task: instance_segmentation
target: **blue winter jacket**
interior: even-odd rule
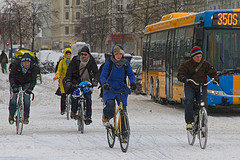
[[[129,94],[131,93],[129,89],[125,83],[124,82],[125,73],[124,66],[120,67],[122,68],[117,68],[115,64],[113,63],[112,67],[113,67],[109,77],[107,77],[109,70],[109,66],[110,62],[111,61],[107,60],[102,70],[100,78],[101,84],[108,83],[110,87],[111,87],[117,92],[125,92],[129,90]],[[111,91],[111,90],[109,91],[103,90],[103,97],[105,104],[107,100],[116,98],[119,105],[120,98],[119,94],[116,94]],[[135,83],[135,77],[131,67],[129,61],[126,62],[127,68],[127,75],[130,81],[130,83]],[[127,105],[127,100],[128,94],[123,94],[122,97],[123,105]]]

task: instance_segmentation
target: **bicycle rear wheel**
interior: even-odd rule
[[[77,122],[78,127],[78,131],[81,131],[81,133],[84,133],[84,110],[83,112],[84,105],[83,107],[84,103],[82,102],[81,102],[79,107],[78,107]]]
[[[122,152],[127,152],[128,146],[129,146],[130,130],[130,126],[127,113],[126,111],[122,111],[120,112],[121,120],[120,118],[119,133],[119,137],[120,145]]]
[[[200,109],[199,114],[199,127],[198,134],[199,138],[200,146],[202,149],[205,149],[207,144],[208,130],[208,125],[207,112],[205,108],[201,108],[203,109]]]
[[[23,109],[23,105],[22,104],[18,106],[16,118],[16,132],[19,136],[20,135],[22,134],[23,126],[24,113]]]
[[[67,95],[66,100],[66,112],[67,120],[71,119],[70,118],[70,110],[71,106],[70,108],[71,102],[71,95]]]
[[[105,128],[107,129],[107,138],[110,149],[111,147],[112,149],[115,143],[115,132],[114,127],[109,127]]]

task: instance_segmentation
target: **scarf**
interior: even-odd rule
[[[87,69],[85,69],[85,72],[84,69],[88,63],[90,59],[90,55],[84,62],[80,56],[80,62],[81,60],[79,67],[79,73],[80,75],[78,76],[82,75],[80,78],[81,81],[90,81],[90,79],[89,74]],[[84,73],[81,72],[83,72],[84,70]]]
[[[66,59],[66,61],[67,67],[68,67],[70,63],[70,59]]]
[[[21,65],[20,63],[23,74],[26,74],[28,70],[30,68],[30,64],[28,67],[28,68],[25,68],[22,63],[21,61]]]
[[[117,61],[117,60],[113,58],[113,55],[111,58],[111,61],[115,64],[117,68],[121,68],[125,63],[126,65],[127,60],[122,58],[121,60]]]

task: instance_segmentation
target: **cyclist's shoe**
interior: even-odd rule
[[[193,127],[191,122],[188,122],[186,126],[186,130],[192,130]]]
[[[61,113],[59,114],[64,115],[65,113],[65,111],[61,111]]]
[[[9,124],[11,124],[11,126],[14,122],[14,116],[10,115],[9,116]]]
[[[109,122],[110,119],[106,117],[105,117],[104,113],[102,117],[102,122],[105,127],[111,127],[110,123]]]
[[[85,123],[86,125],[90,125],[91,122],[92,124],[92,120],[89,116],[87,119],[86,117]]]
[[[29,123],[29,119],[28,118],[24,118],[23,123],[24,124],[28,124]]]
[[[72,119],[76,119],[76,113],[71,112],[70,116],[71,118]]]

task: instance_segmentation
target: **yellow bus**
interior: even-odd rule
[[[220,85],[219,87],[210,83],[208,87],[208,101],[209,105],[219,105],[240,104],[240,44],[240,9],[230,9],[226,10],[214,10],[197,13],[174,13],[163,16],[162,20],[160,22],[146,26],[145,31],[143,54],[143,58],[142,87],[143,93],[150,95],[152,99],[162,104],[179,102],[181,104],[184,100],[184,89],[183,84],[177,80],[177,75],[178,69],[181,63],[190,57],[190,52],[193,46],[200,46],[204,52],[203,57],[211,63],[218,71],[220,78]]]

